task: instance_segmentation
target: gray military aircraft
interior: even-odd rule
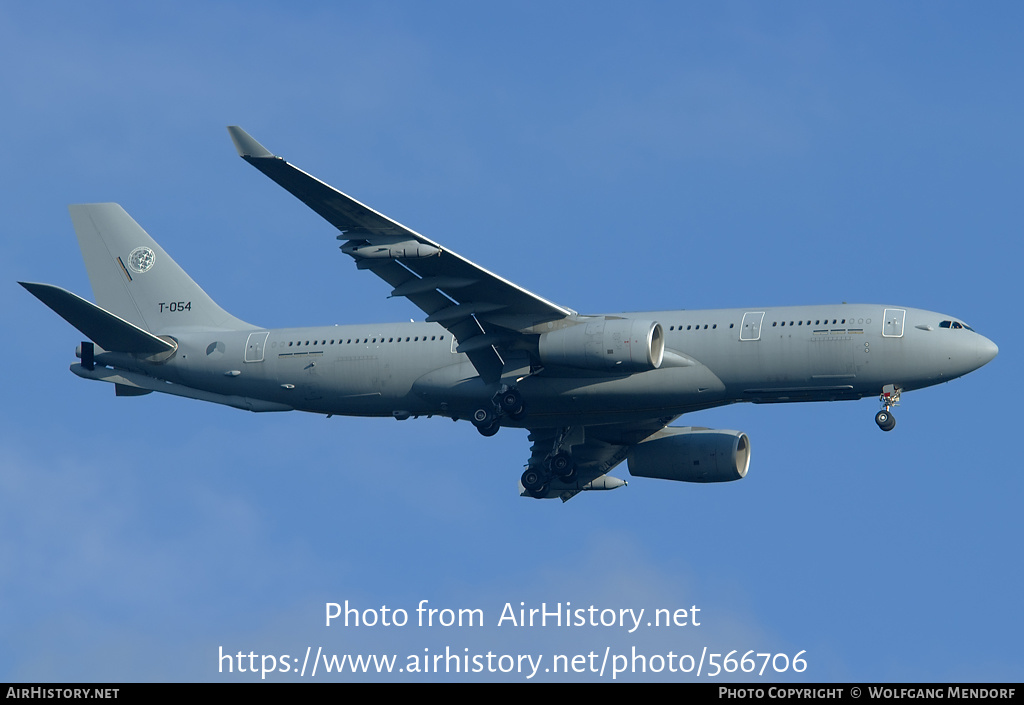
[[[522,495],[567,500],[583,490],[615,489],[627,483],[607,473],[626,459],[630,475],[688,482],[722,482],[744,478],[750,463],[750,439],[740,431],[667,426],[681,414],[739,402],[765,403],[849,400],[878,395],[883,408],[874,419],[884,432],[896,426],[891,410],[903,392],[950,381],[984,365],[998,354],[995,344],[952,316],[902,306],[862,304],[584,315],[525,290],[394,221],[275,156],[239,127],[228,128],[240,156],[339,229],[340,250],[391,286],[391,296],[407,298],[427,315],[423,322],[266,330],[237,319],[218,306],[117,203],[72,205],[70,211],[96,301],[92,302],[50,284],[22,283],[25,288],[85,335],[71,370],[81,377],[113,383],[117,396],[137,396],[156,391],[258,412],[297,410],[329,415],[412,417],[437,415],[468,420],[486,437],[505,426],[529,429],[532,452],[520,482]]]

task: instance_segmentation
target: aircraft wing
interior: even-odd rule
[[[392,286],[391,296],[404,296],[426,313],[428,322],[437,322],[450,331],[484,380],[490,382],[499,380],[504,363],[499,350],[521,331],[535,325],[575,315],[575,311],[552,303],[494,274],[374,210],[274,155],[239,127],[231,126],[228,130],[240,156],[288,191],[341,231],[342,251],[354,258],[359,269],[368,269]]]
[[[532,444],[529,466],[541,468],[556,449],[570,450],[577,474],[572,482],[567,483],[555,478],[548,486],[547,497],[560,497],[564,503],[581,491],[614,489],[627,483],[617,478],[605,476],[625,459],[631,447],[656,433],[674,420],[678,416],[666,416],[637,422],[617,424],[571,427],[567,429],[541,428],[531,428],[529,438]]]

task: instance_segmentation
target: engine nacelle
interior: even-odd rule
[[[613,370],[627,372],[636,372],[656,369],[661,365],[664,353],[664,338],[662,326],[658,322],[621,318],[598,318],[565,328],[542,334],[539,339],[539,356],[543,364],[598,370]]]
[[[750,460],[750,443],[746,434],[737,431],[688,427],[664,429],[652,438],[631,448],[628,453],[628,468],[631,475],[680,481],[705,483],[734,481],[746,476]]]

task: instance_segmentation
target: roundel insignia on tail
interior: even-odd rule
[[[134,249],[130,254],[128,263],[130,268],[137,273],[144,273],[151,269],[155,261],[155,253],[151,248],[143,246]]]

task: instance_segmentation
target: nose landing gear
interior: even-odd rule
[[[895,417],[887,410],[882,410],[877,413],[874,420],[881,430],[886,431],[890,431],[895,427],[896,423]]]
[[[893,430],[896,424],[896,419],[890,412],[890,408],[899,405],[900,394],[902,390],[890,384],[884,386],[880,397],[880,401],[883,405],[884,409],[878,412],[875,417],[875,421],[881,430],[887,432]]]

